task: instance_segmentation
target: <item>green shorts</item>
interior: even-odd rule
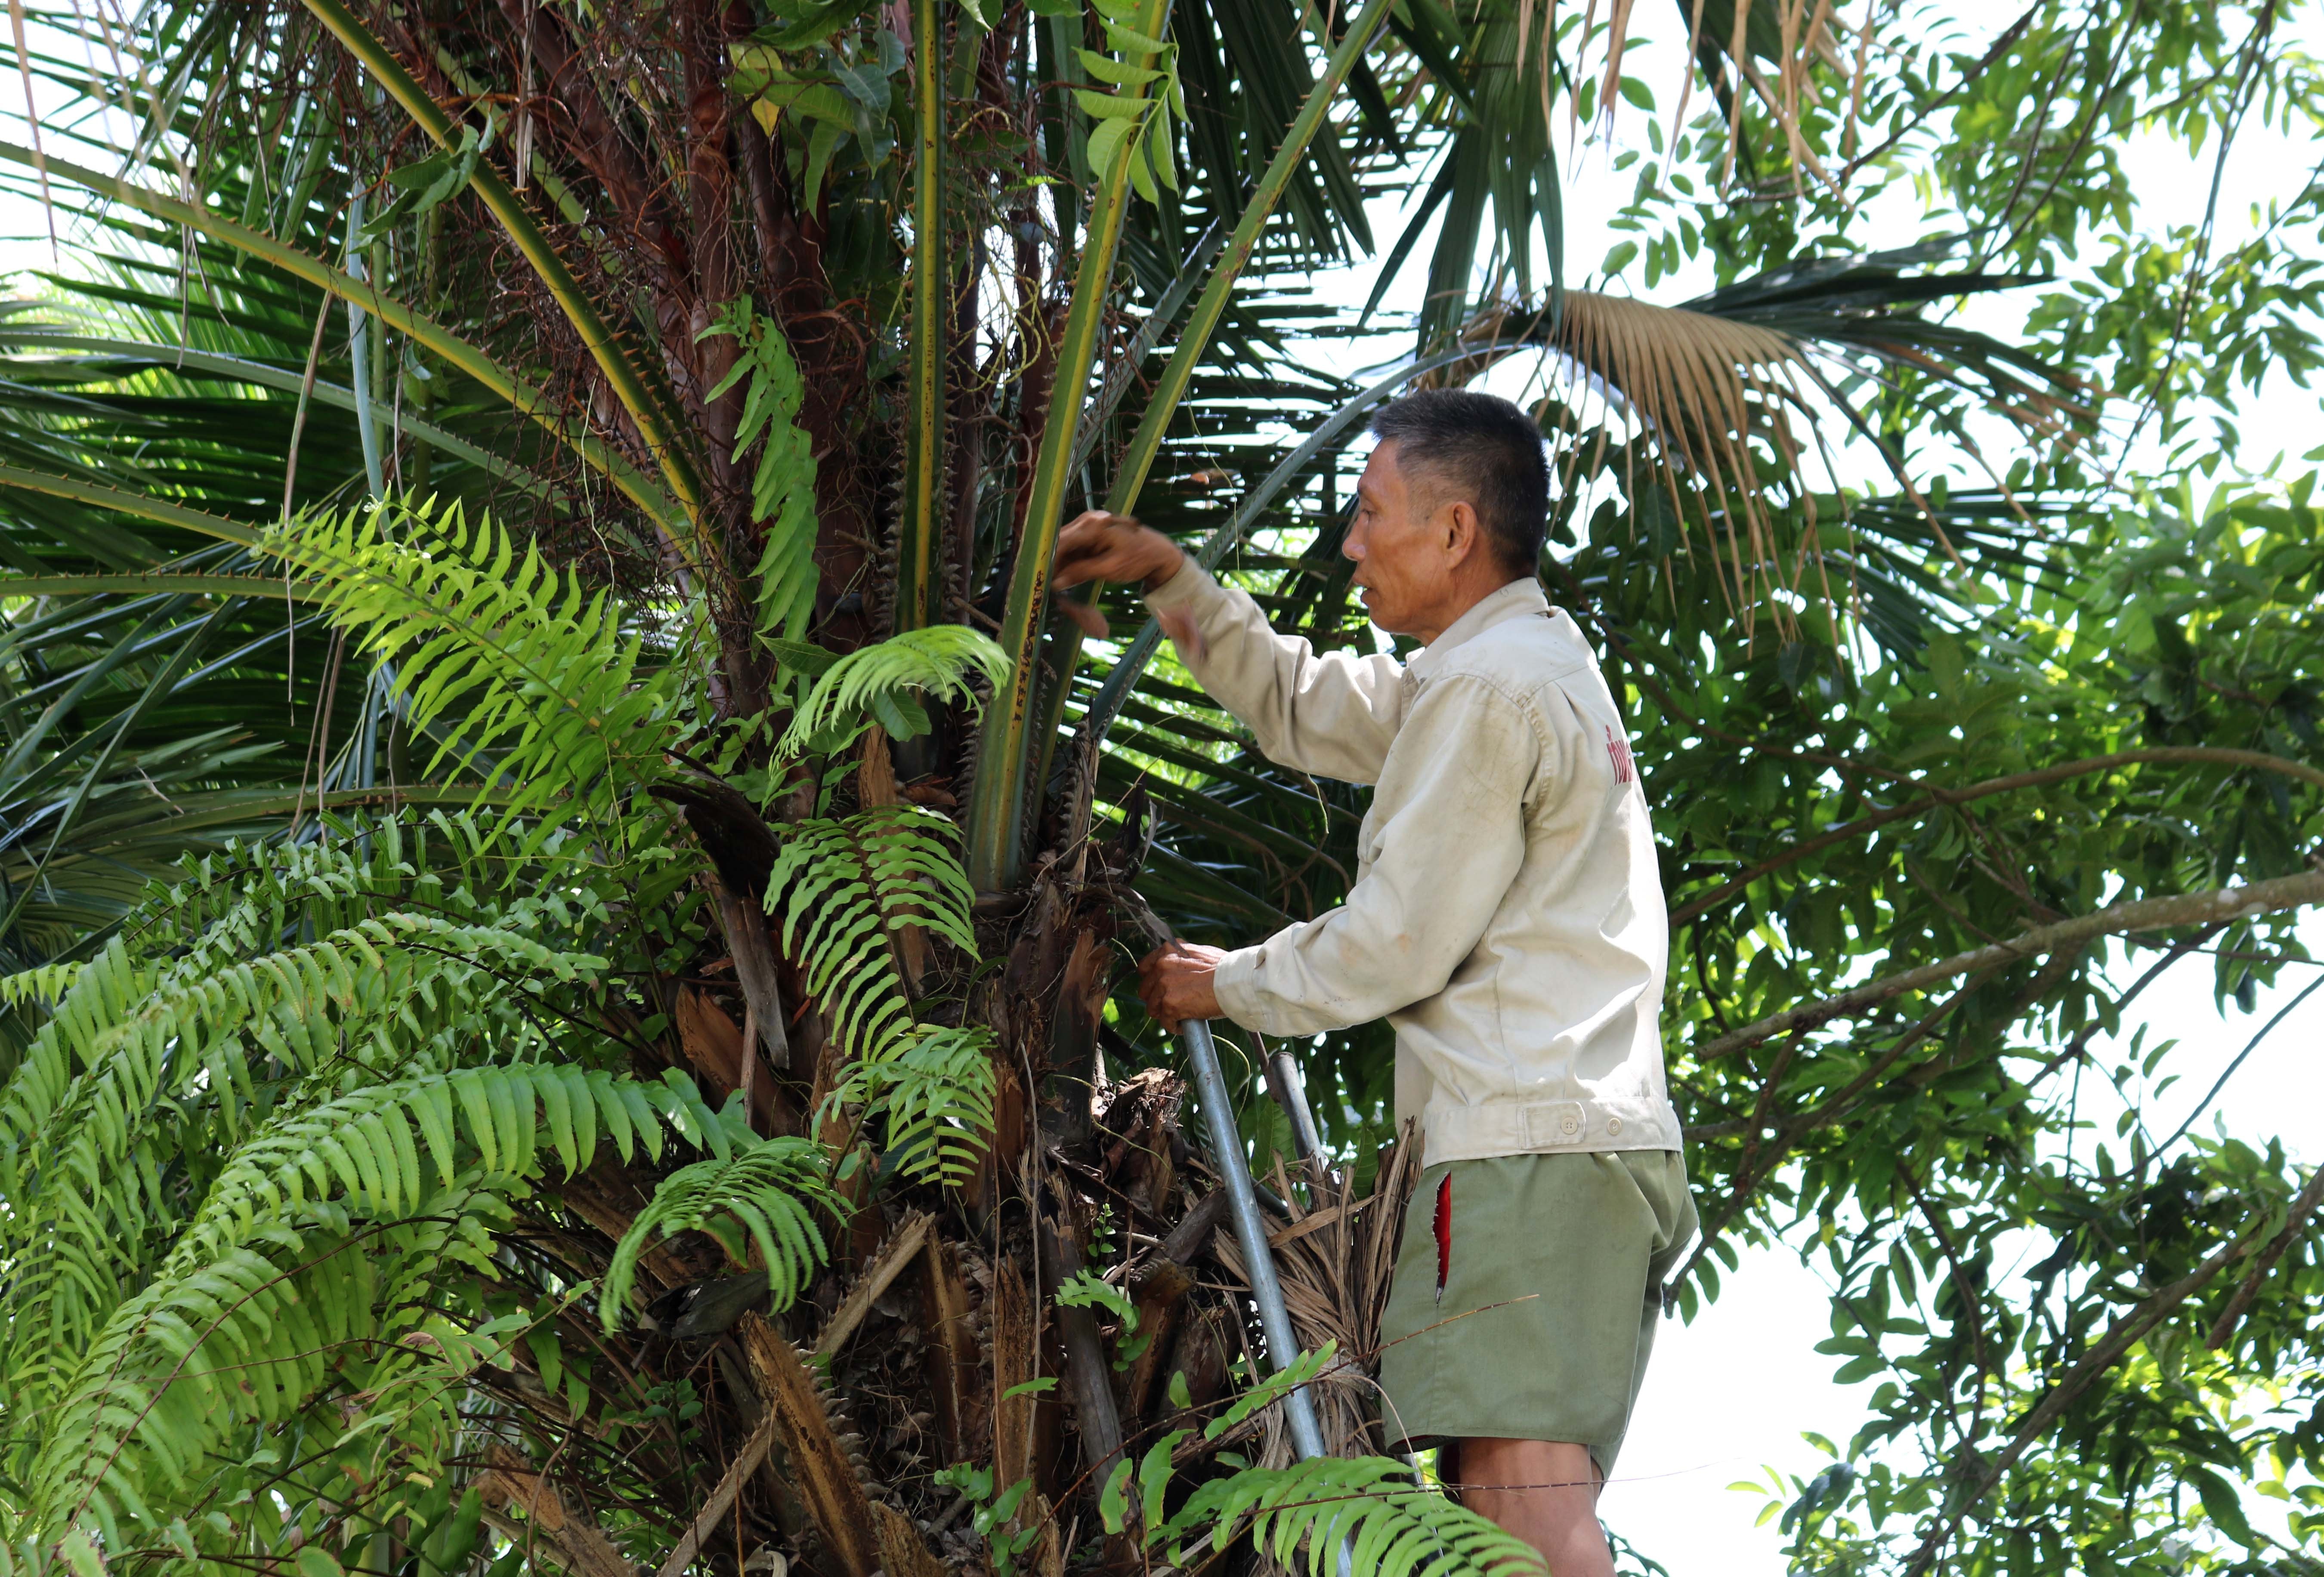
[[[1649,1151],[1532,1154],[1452,1162],[1426,1168],[1406,1208],[1393,1283],[1382,1323],[1379,1377],[1388,1440],[1416,1450],[1463,1437],[1495,1437],[1585,1443],[1600,1471],[1610,1475],[1642,1381],[1661,1309],[1661,1288],[1697,1228],[1696,1213],[1678,1152]],[[1449,1241],[1441,1291],[1436,1219],[1441,1192],[1449,1209]]]

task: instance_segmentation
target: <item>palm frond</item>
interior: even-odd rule
[[[1826,0],[1677,0],[1688,24],[1687,53],[1702,66],[1729,125],[1726,172],[1732,174],[1748,95],[1760,105],[1782,136],[1795,187],[1803,171],[1829,185],[1835,184],[1803,131],[1803,119],[1831,97],[1845,98],[1851,111],[1845,143],[1853,145],[1853,116],[1859,106],[1873,34],[1871,16],[1852,26],[1840,21]],[[1604,68],[1596,96],[1600,114],[1610,117],[1622,97],[1622,67],[1635,0],[1608,0]],[[1674,130],[1683,123],[1693,84],[1691,75],[1683,83],[1672,119]],[[1598,0],[1591,0],[1584,20],[1585,38],[1597,16]],[[1829,74],[1822,85],[1816,80],[1818,65]],[[1843,51],[1852,42],[1853,59]]]
[[[1948,397],[2002,413],[2042,438],[2069,441],[2090,412],[2073,400],[2079,382],[2034,357],[1974,331],[1922,318],[1927,302],[2038,282],[2030,276],[1978,272],[1906,275],[1905,266],[1942,256],[1941,244],[1891,254],[1790,264],[1683,306],[1665,307],[1622,296],[1578,290],[1526,320],[1507,310],[1481,315],[1467,332],[1480,349],[1471,366],[1443,375],[1461,381],[1524,343],[1539,343],[1557,355],[1542,420],[1562,439],[1563,510],[1591,495],[1600,478],[1618,485],[1636,521],[1650,528],[1658,518],[1692,529],[1717,570],[1713,584],[1748,633],[1762,608],[1788,633],[1791,599],[1841,603],[1822,558],[1817,492],[1840,493],[1835,447],[1819,426],[1821,409],[1836,410],[1923,510],[1944,551],[1953,548],[1852,387],[1912,376],[1935,384],[1932,405]]]

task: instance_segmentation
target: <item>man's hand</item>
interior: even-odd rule
[[[1147,1011],[1174,1035],[1183,1021],[1193,1019],[1210,1019],[1221,1016],[1221,1007],[1213,984],[1218,964],[1228,955],[1224,949],[1172,941],[1148,954],[1139,964],[1140,995]]]
[[[1052,576],[1052,586],[1059,591],[1093,580],[1139,585],[1144,591],[1153,592],[1176,574],[1186,555],[1164,534],[1141,525],[1133,518],[1091,510],[1069,523],[1060,534]]]

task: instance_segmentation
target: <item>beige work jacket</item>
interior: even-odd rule
[[[1681,1129],[1667,1093],[1658,1021],[1666,969],[1667,925],[1648,813],[1621,722],[1592,652],[1572,621],[1528,577],[1489,595],[1411,660],[1314,650],[1305,640],[1276,634],[1255,603],[1188,563],[1146,600],[1153,610],[1191,620],[1199,639],[1178,654],[1205,691],[1250,727],[1268,758],[1296,770],[1376,787],[1359,835],[1357,879],[1342,907],[1228,955],[1214,980],[1226,1015],[1258,1032],[1296,1038],[1387,1017],[1397,1035],[1396,1116],[1420,1116],[1428,1163],[1523,1153],[1681,1148]]]

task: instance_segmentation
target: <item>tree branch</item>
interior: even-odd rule
[[[1775,1086],[1799,1042],[1787,1043],[1766,1082],[1758,1105],[1746,1130],[1748,1138],[1724,1207],[1718,1218],[1702,1229],[1692,1254],[1668,1281],[1672,1286],[1684,1281],[1748,1203],[1753,1193],[1789,1153],[1796,1135],[1879,1081],[1895,1064],[1924,1040],[1979,982],[1972,980],[1932,1009],[1899,1042],[1870,1065],[1842,1091],[1812,1112],[1767,1129],[1765,1117]],[[1759,1144],[1763,1134],[1775,1141],[1762,1159]],[[1739,1126],[1731,1123],[1717,1125],[1721,1134]]]
[[[2206,1346],[2215,1351],[2224,1347],[2255,1300],[2261,1283],[2305,1230],[2309,1221],[2324,1201],[2324,1166],[2319,1166],[2292,1205],[2284,1228],[2264,1250],[2206,1336]]]
[[[1928,1570],[1960,1523],[2074,1400],[2172,1312],[2207,1286],[2235,1259],[2244,1252],[2262,1222],[2256,1223],[2210,1256],[2186,1277],[2157,1292],[2123,1316],[2036,1405],[2004,1451],[1979,1477],[1974,1488],[1960,1497],[1928,1535],[1906,1568],[1906,1577],[1916,1577]]]
[[[2274,772],[2324,788],[2324,770],[2261,752],[2223,747],[2162,747],[2122,752],[1989,779],[1960,789],[1929,788],[1921,798],[1885,808],[1803,841],[1671,911],[1670,923],[1674,927],[1697,918],[1762,877],[1828,847],[1855,839],[1881,826],[1913,818],[1942,806],[1956,806],[2001,793],[2045,785],[2135,764],[2219,764]]]
[[[2324,869],[2255,883],[2174,897],[2135,900],[2024,932],[2015,937],[1896,974],[1761,1019],[1712,1041],[1694,1054],[1698,1062],[1706,1062],[1792,1030],[1815,1027],[1834,1019],[1850,1016],[1868,1007],[1975,971],[1987,970],[2076,946],[2106,936],[2186,926],[2215,926],[2259,914],[2324,902]]]

